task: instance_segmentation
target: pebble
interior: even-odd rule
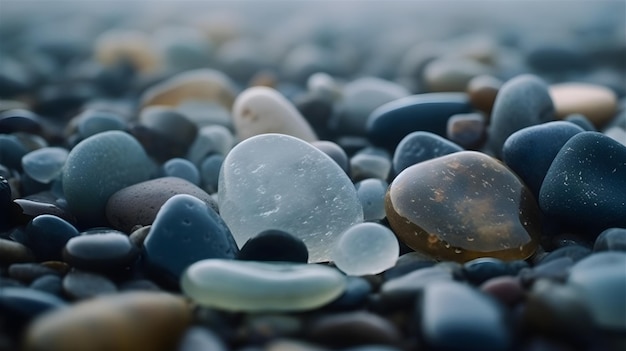
[[[152,224],[160,208],[167,200],[176,195],[183,194],[191,195],[201,200],[209,207],[217,212],[217,203],[203,190],[188,181],[178,177],[163,177],[142,182],[123,188],[116,192],[108,199],[106,209],[106,215],[109,223],[115,228],[129,234],[134,226],[139,225],[143,226]]]
[[[34,134],[39,134],[42,130],[42,124],[41,117],[29,110],[18,108],[14,109],[10,109],[0,112],[0,133],[7,134],[18,132],[22,132]]]
[[[575,263],[586,257],[592,253],[592,250],[589,248],[581,245],[575,244],[571,244],[556,249],[548,253],[539,260],[538,260],[537,264],[542,264],[565,257],[569,258]]]
[[[0,312],[4,318],[12,323],[7,323],[7,329],[14,328],[16,333],[20,333],[22,328],[30,322],[40,316],[52,311],[63,309],[67,306],[67,302],[56,296],[42,291],[21,287],[2,286],[0,290]]]
[[[502,159],[508,167],[512,169],[524,182],[532,191],[536,198],[539,194],[539,191],[550,166],[557,154],[568,140],[575,135],[584,131],[583,129],[571,123],[560,121],[554,121],[524,128],[514,133],[506,139],[502,149]]]
[[[441,281],[452,281],[453,277],[450,271],[440,266],[434,266],[419,269],[399,277],[390,279],[382,284],[380,291],[381,303],[385,304],[384,310],[391,310],[399,308],[404,310],[408,307],[413,306],[416,298],[421,291],[427,287]]]
[[[8,239],[0,238],[0,263],[4,264],[17,263],[31,262],[35,260],[35,257],[31,250],[26,246],[18,242]]]
[[[393,157],[393,170],[396,175],[408,167],[421,162],[456,152],[463,151],[463,148],[440,136],[429,132],[417,131],[409,134],[402,139],[395,150]]]
[[[510,306],[514,306],[524,300],[526,296],[526,292],[523,287],[519,278],[517,277],[504,275],[492,278],[484,282],[480,286],[480,290],[485,293],[493,297],[505,305]]]
[[[63,291],[62,284],[62,278],[56,275],[50,274],[49,275],[45,275],[38,278],[33,281],[29,286],[30,288],[48,293],[57,296],[61,296]]]
[[[426,87],[429,92],[464,92],[469,83],[475,77],[483,76],[490,73],[489,67],[472,59],[458,58],[438,58],[427,63],[423,72],[423,77]]]
[[[210,125],[200,128],[196,137],[188,150],[186,158],[198,166],[207,157],[215,154],[225,156],[235,144],[235,140],[233,135],[226,127],[218,125]]]
[[[133,30],[111,29],[100,34],[96,39],[94,46],[94,54],[96,59],[102,64],[106,66],[112,66],[121,61],[127,60],[132,63],[133,67],[142,72],[148,73],[153,72],[160,66],[160,63],[147,35],[139,31]]]
[[[397,345],[400,343],[401,335],[399,330],[388,320],[382,317],[372,313],[363,311],[349,312],[338,313],[318,318],[312,322],[307,329],[307,338],[315,343],[334,348],[342,348],[363,345]]]
[[[383,149],[369,147],[361,150],[350,158],[350,175],[353,181],[358,181],[370,178],[387,179],[392,166],[391,158],[388,152]]]
[[[18,171],[22,170],[21,160],[23,156],[27,154],[29,151],[19,140],[15,135],[9,134],[0,134],[0,164],[1,164],[7,167]]]
[[[350,175],[350,162],[348,157],[344,149],[336,143],[331,141],[324,140],[320,140],[311,142],[311,144],[327,155],[335,161],[346,173],[346,174]]]
[[[355,183],[355,187],[357,192],[357,195],[363,209],[364,221],[376,221],[381,220],[386,217],[384,200],[388,185],[386,181],[374,178],[368,178]]]
[[[454,351],[458,350],[469,351],[473,350],[488,351],[510,350],[513,345],[512,334],[510,330],[510,324],[506,322],[504,309],[495,301],[471,287],[460,283],[452,282],[438,282],[425,287],[417,307],[416,317],[419,321],[421,334],[426,344],[435,349]]]
[[[626,330],[626,294],[626,253],[608,251],[593,254],[575,264],[570,270],[567,285],[580,289],[586,304],[590,309],[594,322],[597,327],[622,333]]]
[[[249,239],[261,231],[268,229],[279,229],[297,236],[304,241],[308,249],[310,262],[329,261],[332,246],[337,236],[350,226],[363,221],[363,212],[353,184],[346,174],[333,160],[313,146],[299,139],[290,136],[277,134],[268,134],[250,138],[235,146],[226,157],[221,171],[218,189],[220,214],[232,232],[240,248]]]
[[[147,180],[152,172],[153,166],[139,142],[131,136],[123,132],[117,131],[109,131],[97,134],[82,141],[71,150],[66,162],[62,177],[63,189],[69,208],[81,223],[93,226],[106,224],[105,211],[106,204],[109,197],[119,190],[131,185]],[[91,192],[95,188],[100,190],[96,193]]]
[[[67,308],[59,309],[40,318],[30,325],[26,333],[24,350],[29,351],[44,350],[53,351],[76,350],[93,350],[95,344],[102,348],[121,351],[142,350],[166,351],[173,350],[191,321],[190,309],[183,298],[171,294],[150,292],[132,292],[96,298],[77,303]]]
[[[626,195],[623,175],[626,170],[626,147],[610,138],[596,132],[583,132],[575,135],[566,142],[554,159],[547,173],[539,194],[539,205],[544,213],[594,238],[604,229],[626,226],[626,218],[622,215],[626,204]]]
[[[488,280],[497,277],[508,275],[510,274],[509,266],[503,261],[496,258],[486,257],[482,257],[464,263],[462,271],[465,278],[474,285],[479,285]]]
[[[291,102],[286,99],[280,92],[268,87],[252,87],[247,89],[238,95],[234,103],[233,110],[233,117],[236,133],[239,140],[244,140],[256,135],[268,133],[277,133],[289,135],[303,140],[309,142],[318,140],[316,134],[308,123]]]
[[[480,75],[472,78],[467,84],[466,90],[472,105],[477,109],[483,112],[490,117],[498,92],[504,83],[497,78],[490,75]]]
[[[317,265],[293,263],[276,263],[245,261],[238,261],[219,259],[209,259],[194,263],[186,270],[181,283],[182,291],[197,303],[202,305],[230,311],[302,311],[317,308],[326,304],[340,296],[345,289],[346,283],[345,277],[333,268]]]
[[[607,124],[617,114],[618,102],[617,95],[611,89],[598,85],[583,83],[576,83],[570,82],[550,86],[549,92],[555,107],[557,117],[564,120],[568,115],[576,113],[584,115],[592,122],[595,127],[601,127]]]
[[[488,142],[489,147],[497,156],[501,155],[503,145],[508,137],[515,132],[526,127],[536,125],[554,120],[554,106],[549,93],[549,87],[542,79],[534,75],[524,74],[515,77],[505,82],[498,92],[492,111]]]
[[[249,239],[240,249],[237,259],[248,261],[275,261],[303,263],[308,263],[308,251],[306,246],[302,240],[289,233],[279,230],[266,230]]]
[[[204,202],[193,196],[185,194],[178,194],[167,200],[159,210],[147,236],[144,241],[143,252],[143,260],[148,271],[157,279],[166,284],[176,286],[179,282],[181,276],[186,268],[193,263],[204,259],[215,258],[225,258],[232,259],[236,257],[238,249],[230,231],[220,216]]]
[[[593,247],[593,252],[610,251],[617,251],[626,252],[626,228],[610,228],[605,230],[597,237]]]
[[[24,283],[29,284],[35,280],[43,276],[51,274],[54,275],[60,275],[59,272],[49,267],[47,267],[39,263],[12,263],[8,268],[8,276],[17,280]]]
[[[200,164],[199,169],[201,180],[202,189],[209,194],[216,194],[218,190],[219,178],[219,174],[224,160],[224,156],[215,154],[205,158]]]
[[[61,260],[63,248],[70,239],[79,235],[78,230],[71,224],[65,220],[54,215],[43,214],[36,217],[29,222],[24,232],[26,244],[33,252],[39,260]]]
[[[532,49],[527,55],[526,60],[530,67],[538,72],[555,73],[559,73],[583,71],[589,68],[589,59],[580,48],[572,46],[556,44],[558,45],[542,45]]]
[[[70,239],[66,244],[63,250],[63,260],[75,268],[88,271],[111,272],[119,271],[131,265],[139,257],[139,251],[135,245],[131,242],[126,234],[112,230],[104,233],[81,235]]]
[[[24,171],[28,176],[37,181],[46,184],[58,178],[61,174],[69,153],[66,149],[59,147],[45,147],[28,153],[22,157],[22,167]]]
[[[82,139],[84,139],[96,134],[107,131],[116,130],[124,131],[126,128],[126,121],[118,114],[111,112],[102,110],[88,109],[81,113],[77,118],[78,119],[77,128],[78,133]]]
[[[336,299],[324,307],[331,311],[336,311],[355,310],[364,307],[369,299],[369,295],[373,292],[374,288],[370,282],[366,278],[353,276],[348,276],[346,279],[346,284],[345,291]]]
[[[451,116],[448,121],[446,132],[446,138],[452,142],[465,149],[472,150],[476,150],[482,147],[487,138],[487,120],[484,114],[480,113],[469,113],[467,114],[459,114]]]
[[[197,186],[201,185],[200,184],[200,173],[197,167],[190,161],[186,159],[182,158],[172,158],[164,163],[161,170],[164,177],[177,177],[185,180]]]
[[[72,271],[65,275],[62,281],[62,285],[63,293],[71,299],[74,300],[80,300],[92,298],[100,295],[113,294],[117,292],[117,287],[111,280],[99,274],[80,271]]]
[[[445,137],[448,119],[453,115],[472,112],[468,97],[465,93],[429,93],[414,95],[395,100],[381,106],[372,112],[368,118],[367,125],[367,137],[373,144],[393,151],[401,140],[407,135],[415,131],[426,131]]]
[[[575,114],[570,114],[565,117],[564,120],[571,123],[575,124],[583,129],[583,130],[588,131],[597,131],[597,129],[587,117],[581,114]]]
[[[208,329],[198,326],[192,326],[185,331],[180,340],[176,349],[178,351],[200,351],[204,350],[219,351],[227,351],[228,349],[222,340],[215,333]]]
[[[365,275],[374,275],[382,272],[394,266],[399,255],[399,247],[397,239],[393,232],[386,227],[375,223],[360,223],[349,228],[341,234],[335,243],[331,256],[332,262],[342,271],[348,275],[362,276]]]
[[[13,200],[14,207],[12,205],[11,212],[12,218],[15,223],[26,225],[33,219],[41,215],[52,215],[60,218],[72,224],[76,224],[76,219],[65,207],[61,208],[61,203],[53,203],[38,201],[22,198]]]
[[[508,261],[528,258],[536,251],[540,229],[540,212],[530,191],[514,174],[497,160],[484,154],[472,151],[462,151],[411,166],[399,174],[390,185],[386,197],[386,213],[391,227],[400,240],[415,250],[447,260],[462,262],[488,256]]]

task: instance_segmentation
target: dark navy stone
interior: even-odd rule
[[[605,230],[597,237],[593,247],[593,252],[606,251],[619,251],[626,252],[626,228],[610,228]]]
[[[178,286],[182,274],[188,266],[202,259],[217,258],[234,259],[238,252],[238,248],[230,231],[220,216],[202,201],[190,195],[178,194],[166,201],[159,211],[144,242],[143,258],[147,269],[153,275],[155,280],[170,286]]]
[[[63,250],[63,259],[72,266],[79,269],[91,271],[104,271],[119,270],[129,266],[136,260],[139,254],[139,249],[132,243],[126,234],[112,230],[106,233],[82,235],[71,238],[66,244]]]
[[[565,121],[575,124],[583,129],[583,130],[588,131],[597,131],[595,127],[589,119],[583,115],[579,114],[571,114],[571,115],[566,116]]]
[[[374,145],[387,148],[389,151],[393,151],[401,140],[410,133],[416,131],[428,131],[443,137],[446,133],[448,119],[455,114],[469,113],[473,110],[466,93],[429,93],[415,95],[403,98],[384,104],[371,113],[367,122],[367,137]]]
[[[66,244],[70,239],[79,235],[78,230],[71,224],[58,216],[44,214],[36,217],[27,225],[25,232],[26,244],[33,252],[38,259],[43,261],[48,260],[60,260],[62,256],[62,251]]]
[[[554,120],[555,116],[555,112],[554,105],[550,96],[547,84],[537,76],[525,74],[513,78],[507,81],[500,89],[496,97],[491,117],[491,122],[489,128],[487,146],[497,157],[500,157],[505,140],[512,134],[517,131],[530,126],[536,125]]]
[[[550,262],[561,258],[566,257],[570,258],[575,263],[588,256],[592,253],[591,249],[584,246],[578,245],[570,245],[561,247],[549,253],[542,258],[537,264],[545,264]]]
[[[38,278],[31,283],[29,287],[33,289],[41,291],[58,296],[62,295],[62,278],[56,275],[48,274],[50,275],[45,275]]]
[[[13,278],[22,282],[29,284],[41,277],[47,275],[60,275],[61,273],[51,268],[38,263],[14,263],[9,266],[8,271],[9,277]]]
[[[331,116],[333,116],[333,103],[313,93],[307,93],[297,97],[294,102],[295,106],[302,115],[321,138],[325,138],[331,135],[328,126]]]
[[[602,230],[614,227],[626,227],[626,158],[626,147],[613,139],[597,132],[583,132],[574,136],[564,145],[555,158],[547,173],[539,194],[539,205],[544,213],[559,220],[576,231],[586,231],[590,237],[596,237]]]
[[[37,101],[35,108],[35,112],[41,115],[56,117],[60,118],[74,113],[78,110],[88,101],[98,95],[95,85],[91,82],[62,82],[43,86],[38,92]]]
[[[42,128],[40,117],[34,113],[30,111],[22,109],[12,109],[0,113],[0,133],[7,134],[18,132],[22,132],[32,134],[38,134],[41,132]]]
[[[112,281],[105,277],[98,274],[79,271],[73,271],[67,274],[66,274],[62,281],[63,293],[71,299],[76,300],[91,298],[101,295],[111,294],[117,292],[117,287]]]
[[[219,173],[224,160],[224,156],[219,154],[212,154],[203,159],[199,167],[200,174],[201,180],[201,186],[208,194],[212,194],[216,193],[218,189],[219,177]]]
[[[15,199],[11,208],[11,214],[13,223],[25,225],[35,218],[41,215],[52,215],[60,218],[70,223],[76,223],[75,217],[69,213],[69,211],[56,204],[48,202],[39,201],[24,198],[20,199]]]
[[[333,142],[324,140],[310,142],[311,144],[323,152],[334,160],[346,173],[346,174],[350,175],[350,168],[349,159],[347,154],[342,147],[337,144]]]
[[[0,177],[0,231],[6,230],[10,227],[11,221],[9,214],[9,210],[11,206],[12,193],[10,185],[7,179],[1,176]]]
[[[0,164],[1,164],[11,169],[22,171],[21,159],[29,151],[19,140],[16,136],[12,135],[4,134],[0,134]]]
[[[549,168],[557,154],[566,142],[573,136],[585,130],[571,123],[560,121],[555,121],[524,128],[514,133],[507,138],[502,148],[502,158],[506,165],[514,171],[528,186],[532,191],[535,196],[538,196],[541,185]]]
[[[462,147],[438,135],[428,132],[418,131],[409,134],[402,139],[395,150],[393,157],[393,170],[397,175],[403,170],[417,163],[456,152],[463,151]]]
[[[497,258],[483,257],[466,262],[463,266],[462,271],[463,276],[471,283],[475,285],[479,285],[488,280],[500,276],[509,275],[509,267],[507,263]]]
[[[528,53],[527,62],[531,68],[538,72],[549,74],[562,73],[572,71],[577,71],[584,70],[590,67],[591,63],[590,59],[582,51],[571,47],[549,45],[551,46],[541,46],[534,49]]]
[[[279,230],[267,230],[260,233],[246,242],[242,247],[237,257],[238,260],[261,261],[275,261],[308,263],[308,251],[306,246],[302,240],[286,232]]]
[[[48,293],[28,288],[12,287],[1,286],[0,289],[0,313],[6,320],[11,322],[7,326],[15,329],[12,331],[18,331],[29,322],[38,316],[46,312],[67,306],[67,303],[58,297]]]
[[[503,307],[490,297],[467,285],[454,282],[438,282],[426,286],[417,303],[417,318],[421,327],[421,335],[425,343],[435,350],[458,351],[506,351],[512,349],[512,333]]]
[[[342,295],[332,302],[324,307],[325,309],[334,310],[353,310],[362,307],[366,302],[373,289],[372,284],[362,277],[348,276],[345,290]]]

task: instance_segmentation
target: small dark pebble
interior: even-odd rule
[[[363,307],[367,301],[369,296],[374,291],[372,284],[364,278],[360,277],[347,276],[347,280],[346,289],[342,295],[332,302],[324,307],[325,309],[338,311],[345,310],[354,310]]]
[[[49,274],[56,275],[61,275],[61,273],[54,269],[50,268],[38,263],[16,263],[9,266],[8,272],[10,277],[20,281],[24,283],[29,284],[38,278]]]
[[[116,271],[127,267],[137,259],[140,251],[130,240],[127,235],[113,230],[103,233],[76,236],[72,238],[67,242],[63,251],[63,256],[64,260],[74,267],[82,270],[107,272]]]
[[[31,283],[29,287],[33,289],[45,292],[54,295],[59,296],[63,293],[62,283],[62,279],[60,276],[52,274],[47,274],[36,279]]]
[[[241,248],[237,257],[238,260],[259,261],[277,261],[292,262],[307,263],[308,259],[308,251],[306,246],[302,240],[286,232],[279,230],[266,230],[249,239]]]
[[[78,271],[72,271],[63,278],[62,285],[64,294],[69,298],[73,300],[80,300],[94,297],[100,295],[111,294],[117,292],[117,288],[115,284],[104,276],[97,274]]]
[[[78,236],[79,232],[74,226],[65,220],[57,216],[53,215],[44,214],[36,217],[30,221],[25,230],[26,243],[39,260],[57,260],[61,259],[63,250],[66,244],[70,239]]]
[[[557,249],[549,253],[540,260],[537,264],[545,264],[563,257],[567,257],[571,259],[575,263],[586,257],[592,253],[592,250],[584,246],[578,245],[569,245]]]
[[[177,347],[176,351],[227,351],[228,349],[224,343],[219,337],[209,329],[197,326],[192,326],[187,329],[183,335]]]
[[[306,335],[309,340],[315,343],[335,348],[372,344],[391,345],[396,345],[400,343],[401,334],[394,325],[387,320],[375,314],[361,311],[357,312],[352,312],[338,313],[321,317],[312,322],[307,329]]]
[[[593,249],[594,252],[605,251],[619,251],[626,252],[626,228],[610,228],[603,231],[597,238],[594,244]]]

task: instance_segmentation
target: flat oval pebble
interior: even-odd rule
[[[402,139],[396,148],[393,155],[393,171],[398,174],[405,169],[417,163],[456,152],[463,151],[463,148],[440,136],[429,132],[417,131],[409,134]]]
[[[256,135],[268,133],[279,133],[293,136],[308,142],[314,141],[318,139],[312,128],[291,102],[277,91],[268,87],[251,87],[240,93],[234,103],[233,110],[233,116],[235,128],[239,140],[244,140]]]
[[[185,269],[191,264],[200,260],[212,258],[221,258],[234,259],[239,251],[228,227],[216,212],[196,197],[185,194],[180,194],[172,197],[165,202],[157,214],[143,245],[143,260],[149,272],[166,284],[177,285]]]
[[[51,311],[64,308],[68,305],[66,301],[52,294],[32,289],[19,287],[2,286],[0,290],[0,312],[5,320],[12,322],[7,327],[12,327],[16,327],[20,328],[25,327],[21,324],[29,322],[39,316]]]
[[[471,112],[472,108],[465,93],[430,93],[414,95],[392,101],[379,107],[370,114],[367,123],[367,131],[368,139],[374,144],[393,151],[400,141],[408,134],[415,131],[427,131],[442,136],[446,136],[447,121],[452,115]]]
[[[182,194],[186,194],[191,195],[201,200],[209,207],[217,211],[217,205],[216,201],[212,199],[210,195],[195,185],[184,179],[177,177],[162,177],[142,182],[123,188],[112,195],[107,202],[106,211],[106,215],[109,222],[112,226],[129,234],[133,227],[137,225],[148,225],[152,224],[161,206],[169,199],[175,195]]]
[[[325,305],[341,295],[345,289],[346,281],[345,277],[335,269],[319,265],[291,263],[272,263],[210,259],[200,261],[192,265],[186,270],[181,282],[181,288],[184,293],[199,304],[231,311],[301,311],[313,309]]]
[[[93,225],[91,226],[106,224],[105,211],[107,200],[117,191],[128,186],[147,180],[152,172],[153,166],[139,142],[130,135],[120,131],[106,131],[92,136],[82,141],[71,150],[66,162],[63,174],[63,189],[68,205],[73,213],[81,223]],[[92,192],[94,188],[98,189],[97,193]]]
[[[162,166],[162,172],[165,177],[176,177],[184,179],[193,184],[199,187],[200,183],[200,173],[197,167],[190,161],[186,159],[182,158],[172,158],[164,163]]]
[[[506,317],[503,307],[487,296],[467,285],[454,282],[437,282],[426,287],[417,305],[417,317],[420,322],[422,336],[426,344],[434,349],[450,351],[509,351],[513,345],[512,334],[506,321]]]
[[[26,227],[25,232],[26,243],[39,260],[57,260],[61,258],[63,248],[70,239],[79,235],[78,230],[71,224],[62,218],[52,215],[44,214],[36,217],[30,221]]]
[[[335,348],[342,348],[360,345],[397,345],[400,341],[400,332],[395,325],[388,320],[376,314],[370,312],[360,311],[355,312],[350,312],[338,313],[321,317],[313,321],[307,330],[308,339],[316,343]]]
[[[278,134],[267,134],[250,138],[235,146],[224,160],[219,182],[219,206],[221,215],[233,234],[240,247],[249,239],[261,231],[269,229],[278,229],[295,235],[304,241],[309,251],[309,262],[330,261],[330,251],[337,236],[350,226],[363,221],[363,212],[353,184],[344,171],[329,157],[313,146],[299,139],[290,136]]]
[[[480,112],[476,113],[460,114],[451,116],[448,120],[446,134],[446,138],[452,142],[463,148],[471,150],[480,149],[486,140],[487,122],[487,118]]]
[[[127,235],[113,230],[107,233],[83,235],[71,238],[66,244],[63,250],[63,256],[64,260],[77,269],[100,271],[113,271],[122,269],[128,266],[136,260],[139,254],[139,250],[130,240]]]
[[[476,258],[489,256],[509,261],[528,258],[537,249],[540,232],[540,213],[534,198],[526,186],[509,169],[492,157],[473,151],[462,151],[411,166],[399,174],[390,185],[386,197],[386,213],[391,227],[400,240],[415,250],[443,259],[462,262]]]
[[[557,84],[550,86],[549,92],[555,107],[557,117],[563,119],[571,114],[577,113],[585,116],[597,127],[603,126],[608,122],[616,115],[618,106],[617,96],[614,91],[604,86],[585,83],[572,83],[567,83]]]
[[[0,112],[0,133],[9,134],[16,132],[22,132],[36,134],[40,133],[42,129],[42,122],[41,117],[31,111],[25,109],[18,108],[14,109],[10,109]]]
[[[99,274],[80,271],[73,271],[67,274],[66,274],[62,281],[62,286],[64,294],[73,300],[79,300],[92,298],[101,295],[113,294],[117,292],[117,287],[111,280]]]
[[[380,273],[394,266],[399,255],[399,247],[397,239],[392,231],[386,227],[375,223],[361,223],[351,227],[341,234],[335,244],[331,257],[336,266],[346,274],[359,276],[366,275],[372,275]]]
[[[69,153],[66,149],[59,147],[47,147],[30,152],[22,157],[22,166],[25,173],[35,180],[42,183],[49,183],[61,174]]]
[[[131,292],[86,300],[67,308],[59,309],[38,319],[26,330],[25,351],[83,351],[103,350],[134,351],[138,350],[169,351],[174,349],[191,320],[191,312],[184,298],[170,294],[151,292]]]
[[[354,185],[358,193],[357,194],[363,208],[364,221],[371,221],[382,220],[386,216],[385,211],[384,200],[388,185],[386,181],[379,179],[370,178],[360,181]]]

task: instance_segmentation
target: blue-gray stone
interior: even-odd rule
[[[70,239],[79,235],[78,230],[71,224],[62,218],[52,215],[44,214],[36,217],[29,222],[24,232],[25,236],[25,243],[33,252],[38,259],[43,261],[50,260],[60,260],[62,256],[62,251],[66,244]]]
[[[396,175],[405,169],[417,163],[463,150],[462,147],[436,134],[422,131],[418,131],[409,134],[402,139],[398,145],[393,155],[393,170]]]
[[[172,158],[164,163],[162,167],[162,172],[164,177],[176,177],[184,179],[197,186],[200,185],[200,173],[197,167],[190,161],[186,159],[182,158]]]
[[[89,109],[85,111],[78,116],[78,122],[77,129],[80,137],[84,139],[101,132],[113,130],[118,130],[123,131],[126,127],[126,123],[122,117],[114,113],[106,111]]]
[[[386,217],[384,200],[388,185],[386,181],[379,179],[369,178],[358,182],[355,185],[357,191],[357,195],[363,209],[364,221],[372,221],[381,220]]]
[[[67,303],[58,297],[48,293],[28,288],[14,287],[0,287],[0,314],[13,324],[23,324],[44,313],[49,311],[67,306]]]
[[[619,251],[626,252],[626,228],[610,228],[603,231],[596,239],[593,249],[594,252],[605,251]]]

